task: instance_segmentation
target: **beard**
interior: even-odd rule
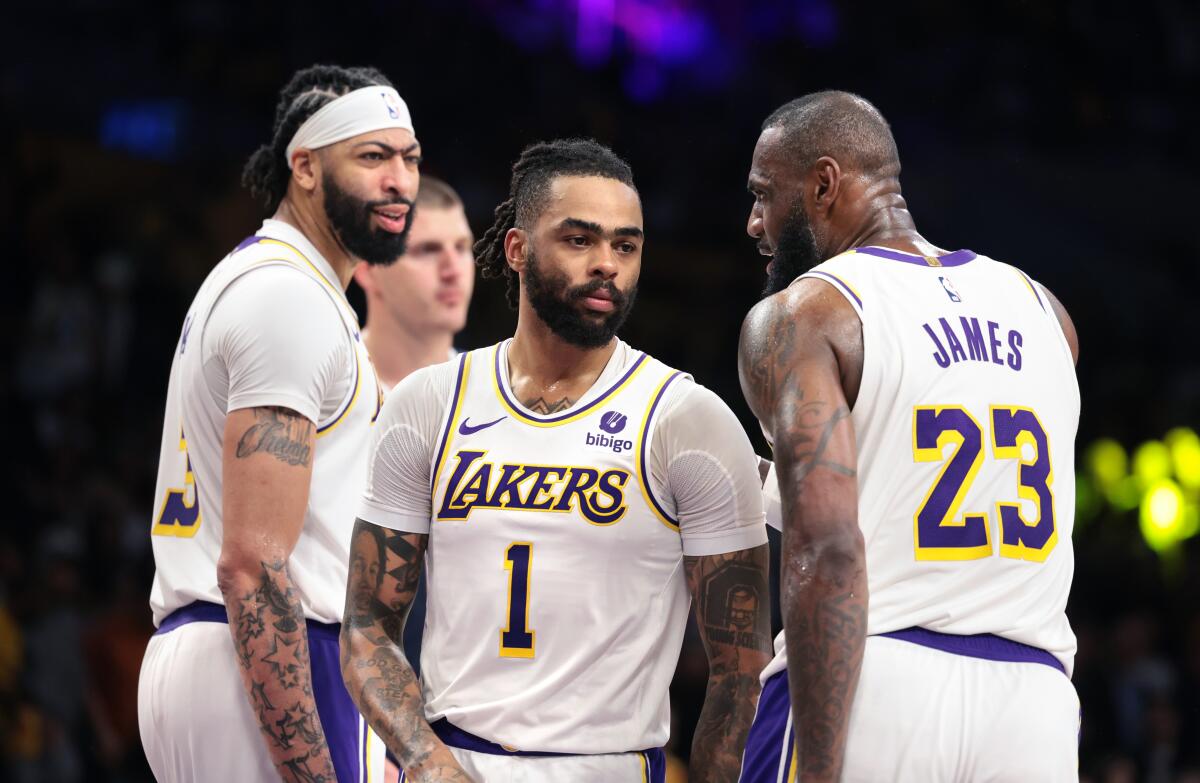
[[[324,191],[324,210],[336,237],[351,255],[373,266],[389,265],[405,253],[407,239],[415,214],[414,203],[400,196],[391,200],[367,201],[361,200],[340,187],[329,171],[323,173],[322,183]],[[408,205],[404,229],[399,234],[371,227],[372,212],[377,208],[396,204]]]
[[[569,344],[582,348],[599,348],[607,344],[616,334],[632,310],[637,291],[636,283],[626,292],[622,292],[610,282],[597,280],[578,286],[570,286],[568,278],[555,270],[544,269],[540,267],[534,254],[530,250],[523,275],[526,294],[536,314],[554,334]],[[614,306],[614,310],[599,321],[586,317],[580,312],[578,302],[601,289],[608,291]]]
[[[786,289],[796,278],[815,267],[821,260],[810,222],[801,202],[797,201],[786,217],[773,257],[770,271],[762,294],[764,298]]]

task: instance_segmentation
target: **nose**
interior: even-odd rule
[[[414,166],[409,166],[400,155],[395,155],[388,161],[381,184],[384,190],[392,197],[399,196],[411,203],[415,201],[419,185],[420,174],[418,169]]]
[[[763,221],[760,207],[756,204],[751,210],[746,227],[747,234],[752,238],[758,240],[763,234]]]
[[[594,253],[589,269],[589,276],[605,280],[612,280],[617,276],[618,266],[615,249],[606,244],[602,244],[598,246],[598,252]]]
[[[460,254],[456,251],[454,247],[447,247],[442,250],[438,257],[438,275],[440,280],[447,283],[452,283],[460,277],[460,265],[458,261]]]

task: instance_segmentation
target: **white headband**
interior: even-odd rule
[[[394,88],[381,85],[375,85],[355,90],[335,99],[318,110],[299,127],[286,149],[286,156],[289,169],[293,167],[292,154],[297,148],[318,149],[364,133],[389,128],[402,128],[415,133],[408,107]]]

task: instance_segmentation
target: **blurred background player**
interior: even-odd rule
[[[385,391],[392,388],[415,369],[445,361],[453,355],[452,337],[464,328],[474,284],[475,269],[472,248],[474,238],[459,195],[444,181],[424,175],[417,197],[406,251],[396,263],[387,266],[359,265],[353,277],[366,294],[367,316],[362,336]]]
[[[362,336],[385,393],[416,369],[446,361],[454,356],[453,338],[465,325],[475,279],[474,238],[459,194],[442,180],[426,175],[421,178],[405,252],[395,263],[385,266],[359,264],[353,277],[365,293],[368,313]],[[404,651],[418,676],[421,642],[425,613],[425,589],[422,577],[404,632]],[[399,773],[389,753],[387,780],[395,780]]]
[[[739,364],[744,393],[774,447],[783,529],[781,587],[784,633],[770,668],[746,752],[742,781],[931,780],[1061,781],[1076,780],[1080,706],[1070,678],[1077,643],[1064,613],[1073,574],[1074,444],[1079,412],[1075,328],[1056,298],[1018,269],[967,250],[940,250],[919,235],[900,191],[898,154],[889,126],[873,105],[849,93],[829,91],[806,96],[782,106],[765,121],[753,155],[748,187],[755,199],[747,229],[769,261],[766,298],[750,312],[743,327]]]
[[[197,294],[183,324],[168,388],[153,533],[156,572],[150,600],[157,630],[146,651],[139,686],[139,722],[145,752],[158,781],[359,781],[382,766],[382,745],[372,738],[345,690],[338,671],[338,619],[344,597],[352,508],[365,480],[367,435],[383,397],[344,292],[357,263],[388,265],[403,252],[410,210],[419,185],[419,150],[408,109],[385,77],[375,69],[316,66],[297,72],[280,93],[272,139],[252,155],[242,177],[275,214],[213,269]]]
[[[344,629],[345,675],[359,706],[414,780],[469,779],[543,781],[661,781],[670,723],[668,689],[679,655],[691,594],[709,662],[708,690],[692,750],[691,781],[732,780],[758,692],[757,674],[770,656],[767,550],[755,456],[739,423],[718,396],[614,336],[633,306],[642,263],[642,204],[627,164],[595,141],[569,140],[532,145],[515,162],[509,199],[497,207],[494,224],[476,247],[486,274],[507,277],[509,303],[519,311],[514,338],[412,374],[389,394],[377,426],[369,484],[356,527]],[[397,646],[428,545],[429,595],[420,684]]]

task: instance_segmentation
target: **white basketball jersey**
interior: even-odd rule
[[[839,255],[801,276],[829,283],[848,300],[862,320],[864,355],[862,383],[851,415],[857,440],[858,518],[865,540],[869,593],[868,635],[915,627],[956,635],[988,633],[1047,650],[1071,672],[1076,641],[1064,612],[1073,575],[1074,449],[1080,402],[1071,352],[1045,292],[1018,268],[963,250],[935,258],[868,246]],[[777,655],[763,677],[786,668],[781,636],[776,642]]]
[[[325,623],[340,622],[344,606],[350,541],[355,508],[366,479],[368,432],[383,399],[359,331],[357,319],[328,265],[295,229],[268,220],[258,234],[245,241],[213,269],[197,294],[186,317],[170,373],[152,527],[152,540],[156,569],[150,600],[156,626],[174,610],[198,600],[224,604],[215,577],[222,540],[222,448],[227,409],[213,394],[212,369],[205,366],[202,343],[208,317],[220,297],[235,280],[264,268],[286,266],[305,274],[325,292],[338,313],[348,342],[345,395],[328,418],[318,422],[309,498],[302,532],[287,565],[306,617]],[[303,352],[307,348],[300,339],[292,350]]]
[[[428,604],[420,672],[428,715],[495,742],[525,750],[583,754],[623,752],[660,747],[669,736],[669,688],[681,646],[689,605],[679,528],[650,488],[645,460],[664,395],[689,378],[642,353],[606,391],[585,404],[556,415],[535,417],[515,402],[497,345],[461,355],[453,400],[434,459],[432,509],[427,558]]]

